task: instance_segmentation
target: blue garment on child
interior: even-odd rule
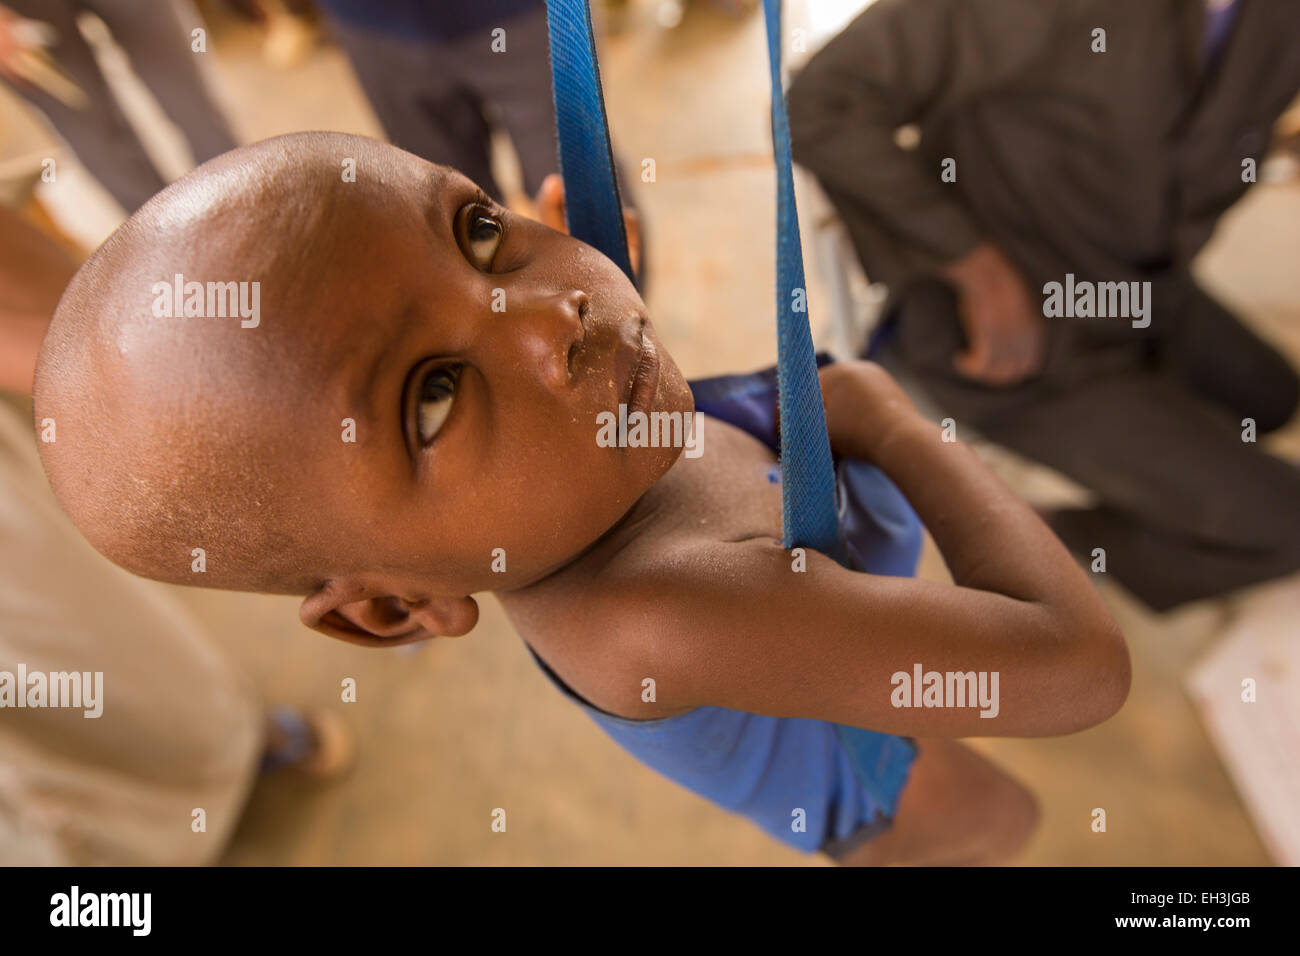
[[[725,809],[743,815],[776,838],[803,851],[821,850],[833,856],[843,855],[881,832],[892,821],[917,748],[907,739],[818,720],[764,716],[707,705],[670,718],[642,721],[625,719],[597,709],[576,694],[534,653],[534,658],[559,689],[576,701],[613,740],[643,763]],[[856,569],[882,575],[912,576],[921,548],[921,525],[909,504],[880,470],[859,461],[842,460],[836,465],[840,520]],[[778,437],[775,424],[776,372],[772,370],[691,382],[697,410],[741,428],[777,451]]]

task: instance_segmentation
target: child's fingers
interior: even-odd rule
[[[564,187],[562,177],[556,173],[552,173],[544,179],[538,192],[536,203],[538,221],[551,228],[561,232],[568,232],[565,217]]]
[[[538,192],[535,205],[535,218],[548,227],[567,234],[568,230],[565,215],[565,198],[563,180],[559,174],[553,173],[544,179]],[[639,271],[641,240],[641,228],[639,214],[634,209],[624,208],[625,227],[628,243],[629,257],[634,271]]]
[[[633,271],[639,274],[641,243],[641,227],[639,214],[634,209],[624,208],[625,227],[628,245],[629,257]]]

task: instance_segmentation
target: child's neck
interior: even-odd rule
[[[670,510],[678,475],[685,459],[679,457],[672,467],[641,495],[617,521],[592,543],[560,564],[543,572],[529,581],[506,590],[498,590],[493,592],[507,609],[547,598],[554,592],[566,590],[575,582],[586,582],[603,568]]]

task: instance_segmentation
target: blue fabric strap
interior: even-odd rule
[[[780,0],[764,0],[772,90],[772,126],[777,179],[777,291],[778,372],[783,506],[784,547],[808,546],[845,562],[847,557],[837,520],[836,485],[810,328],[793,183],[790,139],[781,80]],[[571,234],[597,248],[632,276],[606,121],[587,0],[547,0],[557,133],[561,170],[565,183],[567,218]]]
[[[807,299],[793,181],[790,137],[781,76],[781,0],[763,0],[770,66],[772,130],[777,181],[777,280],[776,299],[784,545],[812,547],[842,561],[846,558],[836,514],[836,485],[807,310]]]
[[[587,0],[547,0],[547,10],[559,161],[565,188],[566,221],[571,235],[596,248],[615,263],[635,283],[630,261],[622,211],[615,175],[590,15]]]

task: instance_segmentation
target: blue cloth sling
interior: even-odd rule
[[[608,129],[587,0],[547,0],[548,23],[559,160],[565,191],[566,219],[570,234],[597,249],[621,268],[631,281],[637,281],[631,266]]]

